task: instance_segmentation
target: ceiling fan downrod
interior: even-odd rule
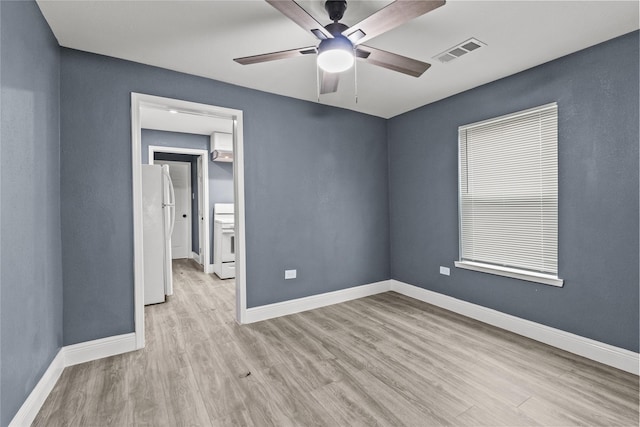
[[[347,8],[347,4],[346,0],[327,0],[325,4],[325,9],[329,15],[331,20],[336,23],[342,19],[345,12]]]

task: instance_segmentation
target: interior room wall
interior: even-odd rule
[[[136,92],[244,110],[246,231],[247,235],[247,306],[253,307],[389,279],[389,235],[386,124],[384,119],[314,103],[297,100],[118,59],[62,48],[61,53],[61,133],[62,159],[61,163],[63,268],[65,272],[64,301],[64,344],[71,344],[130,332],[134,330],[133,285],[133,249],[130,93]],[[284,269],[298,269],[298,279],[284,281]]]
[[[638,106],[639,44],[638,31],[390,119],[388,125],[392,277],[404,282],[636,352],[639,346],[639,181],[638,168],[639,152]],[[545,104],[558,102],[559,210],[559,276],[566,282],[559,288],[455,268],[453,262],[458,259],[458,195],[457,132],[458,126]],[[451,276],[439,275],[439,266],[451,267]]]
[[[6,426],[11,421],[62,345],[62,279],[60,213],[59,67],[60,58],[58,45],[35,2],[13,2],[1,1],[0,6],[0,138],[1,142],[0,201],[0,426]]]
[[[208,156],[209,194],[209,217],[211,234],[210,239],[210,258],[209,263],[213,263],[214,252],[213,237],[214,232],[213,221],[213,212],[215,203],[234,203],[233,184],[233,163],[219,162],[212,162]],[[166,147],[173,147],[197,149],[209,151],[210,141],[210,136],[191,134],[146,129],[142,129],[142,163],[148,163],[148,149],[149,145],[154,145]]]
[[[240,109],[245,111],[246,189],[248,248],[247,300],[250,307],[378,281],[389,277],[638,352],[638,32],[617,39],[385,121],[375,117],[283,97],[125,61],[58,47],[35,2],[0,2],[0,160],[0,425],[7,426],[61,346],[133,331],[133,266],[131,168],[130,95],[133,91]],[[451,266],[457,257],[457,126],[557,100],[560,111],[560,276],[566,280],[562,289],[453,268],[451,277],[437,275],[439,265]],[[284,268],[298,268],[298,280],[283,281]]]

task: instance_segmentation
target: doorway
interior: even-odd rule
[[[192,250],[192,202],[191,163],[183,161],[150,159],[150,163],[169,166],[169,173],[173,184],[175,196],[175,220],[172,234],[171,235],[171,259],[183,259],[192,258],[191,254]]]
[[[205,207],[209,206],[209,180],[205,178],[209,177],[209,151],[202,149],[167,146],[158,146],[149,144],[146,151],[149,164],[158,163],[158,160],[170,160],[181,162],[189,162],[191,171],[191,191],[192,197],[191,214],[192,218],[191,225],[191,258],[201,265],[205,273],[211,273],[214,269],[208,260],[212,251],[209,237],[211,229],[210,225],[211,216],[209,210]]]
[[[135,93],[131,93],[132,130],[133,209],[134,221],[134,293],[136,348],[144,348],[144,284],[142,232],[141,175],[142,151],[142,117],[144,112],[153,111],[160,111],[166,113],[178,112],[191,116],[200,116],[231,121],[232,127],[234,160],[233,175],[235,210],[235,229],[236,276],[235,280],[236,296],[236,321],[244,324],[246,317],[246,256],[244,187],[243,124],[243,111],[210,105]],[[203,228],[208,228],[208,220]]]

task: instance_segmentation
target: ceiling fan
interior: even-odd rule
[[[410,20],[433,10],[445,4],[445,0],[396,0],[367,18],[350,27],[340,23],[348,4],[345,0],[327,0],[324,7],[333,22],[324,27],[293,0],[264,0],[301,27],[312,34],[320,40],[320,45],[233,59],[239,63],[245,65],[295,57],[302,55],[317,54],[317,62],[319,69],[319,94],[336,92],[338,87],[339,73],[352,67],[357,57],[371,64],[416,77],[421,76],[431,65],[427,63],[361,44],[401,25]]]

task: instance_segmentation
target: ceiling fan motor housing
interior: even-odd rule
[[[331,33],[334,37],[337,37],[342,35],[343,31],[347,30],[349,27],[344,24],[338,22],[334,22],[325,26],[325,29]]]
[[[347,7],[347,3],[346,0],[327,0],[325,4],[325,9],[328,13],[331,20],[335,22],[341,20]]]

